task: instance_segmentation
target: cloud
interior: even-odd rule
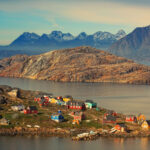
[[[103,0],[78,0],[74,1],[70,0],[54,0],[56,1],[48,0],[42,0],[44,1],[38,0],[30,0],[25,1],[21,0],[15,0],[10,2],[10,0],[6,0],[4,4],[0,2],[0,10],[7,11],[26,11],[31,10],[29,11],[39,10],[45,12],[45,15],[42,16],[46,18],[52,23],[53,23],[53,26],[59,26],[55,21],[54,22],[55,18],[61,17],[66,18],[72,20],[98,23],[117,24],[127,25],[140,26],[144,26],[149,24],[150,16],[150,4],[149,0],[135,0],[122,0],[107,0],[107,2]],[[54,15],[48,18],[47,16],[50,14]]]

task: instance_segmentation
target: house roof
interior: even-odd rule
[[[27,110],[28,109],[33,110],[37,110],[37,107],[35,106],[28,106]]]
[[[124,123],[118,123],[115,125],[118,125],[122,127],[126,127]]]
[[[116,121],[116,117],[111,115],[107,115],[106,118],[106,120]]]
[[[94,103],[93,100],[87,100],[84,102],[89,103]]]
[[[150,127],[150,120],[146,120],[146,121]]]
[[[75,105],[80,106],[84,105],[84,102],[72,101],[70,101],[66,104],[71,105]]]
[[[126,115],[126,117],[137,117],[134,115]]]

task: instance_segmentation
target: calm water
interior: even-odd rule
[[[106,83],[108,84],[96,83],[62,83],[47,81],[43,81],[24,79],[0,78],[0,85],[9,85],[11,86],[29,90],[38,90],[52,93],[55,95],[71,95],[75,98],[80,99],[92,99],[102,106],[111,109],[128,114],[137,114],[140,112],[144,113],[150,119],[150,108],[149,110],[150,102],[150,86],[142,85],[136,85],[116,84]],[[94,150],[150,150],[150,138],[130,138],[126,139],[118,138],[101,138],[95,141],[85,142],[74,142],[69,139],[58,138],[56,137],[52,138],[34,137],[36,138],[26,137],[0,137],[0,150],[85,150],[89,150],[93,149]]]
[[[150,148],[150,139],[146,138],[139,138],[135,139],[129,138],[130,139],[114,138],[101,138],[95,141],[91,141],[85,142],[86,141],[76,142],[69,140],[71,139],[56,138],[58,137],[53,138],[33,137],[0,137],[0,149],[3,150],[149,150]]]

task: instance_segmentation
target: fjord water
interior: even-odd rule
[[[95,141],[91,141],[85,142],[87,141],[76,142],[72,141],[69,139],[53,137],[54,138],[34,137],[0,137],[0,144],[1,150],[93,150],[91,149],[96,150],[149,150],[150,146],[150,143],[148,138],[136,138],[138,139],[131,138],[127,139],[119,138],[101,138]]]

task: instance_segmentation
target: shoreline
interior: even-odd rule
[[[0,130],[0,136],[32,136],[51,137],[72,138],[70,139],[77,141],[82,140],[84,141],[95,140],[101,137],[112,138],[137,138],[150,137],[150,132],[145,132],[147,131],[140,132],[136,134],[132,133],[118,133],[114,134],[108,133],[103,133],[98,130],[97,134],[92,136],[91,134],[91,136],[79,139],[72,133],[71,132],[70,130],[66,129],[61,129],[53,128],[55,129],[46,128],[42,128],[38,129],[34,128],[24,128],[18,127],[18,129],[16,128],[12,128],[8,129],[2,128]],[[80,129],[75,131],[80,131],[80,134],[82,130]]]

